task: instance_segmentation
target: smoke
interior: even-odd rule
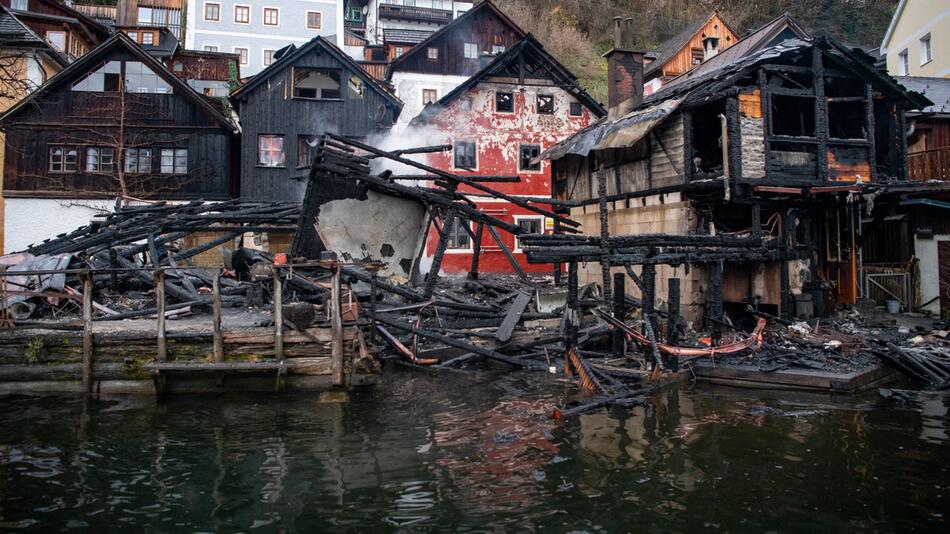
[[[380,149],[388,151],[401,150],[450,143],[449,137],[446,132],[432,127],[408,127],[398,130],[391,130],[385,133],[375,135],[369,139],[368,144]],[[371,164],[371,173],[378,174],[387,170],[396,175],[411,174],[424,174],[424,171],[405,164],[393,161],[387,158],[375,158]],[[410,154],[402,157],[421,163],[428,163],[428,154]]]

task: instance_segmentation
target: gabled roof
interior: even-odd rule
[[[950,116],[950,78],[922,77],[901,76],[894,78],[904,87],[909,90],[923,95],[932,102],[932,105],[922,108],[919,113]]]
[[[321,36],[317,36],[302,46],[293,48],[285,47],[286,51],[275,61],[231,94],[232,98],[239,99],[281,71],[286,67],[294,64],[297,59],[305,55],[316,48],[321,47],[340,62],[348,67],[352,74],[358,75],[364,82],[382,95],[401,111],[404,103],[377,80],[371,76],[350,57],[329,40]]]
[[[698,19],[686,27],[674,37],[661,43],[655,52],[656,57],[650,64],[645,67],[644,74],[645,79],[661,70],[663,66],[667,62],[684,48],[695,34],[696,34],[713,18],[717,16],[727,28],[735,34],[718,11],[712,11],[704,17]]]
[[[67,57],[52,47],[43,39],[19,19],[6,7],[0,4],[0,48],[20,48],[41,49],[62,66],[66,66],[69,62]]]
[[[519,68],[526,68],[525,77],[543,77],[552,79],[557,85],[570,93],[599,117],[606,115],[606,110],[577,83],[577,78],[571,73],[552,56],[544,50],[543,46],[530,34],[529,34],[505,52],[495,57],[492,62],[434,103],[427,105],[419,115],[411,120],[410,124],[417,124],[426,122],[434,117],[449,104],[488,77],[497,76],[518,77]]]
[[[159,36],[158,41],[151,44],[140,44],[142,48],[154,56],[160,58],[167,58],[173,56],[179,48],[179,39],[166,27],[149,27],[143,26],[131,25],[116,27],[117,31],[124,33],[131,31],[135,32],[142,31],[159,31]]]
[[[429,38],[435,32],[426,30],[405,29],[395,28],[383,28],[384,42],[391,42],[409,44],[417,44],[422,42]]]
[[[42,20],[48,20],[64,22],[72,24],[78,24],[87,35],[87,36],[95,41],[100,42],[108,38],[111,33],[109,29],[97,21],[90,17],[83,14],[62,2],[51,0],[38,0],[42,3],[50,7],[54,10],[64,13],[64,15],[60,16],[34,11],[25,11],[13,10],[17,15]]]
[[[209,114],[211,118],[229,130],[233,130],[234,125],[221,111],[219,107],[214,106],[184,82],[172,74],[164,65],[122,33],[116,33],[103,43],[62,70],[35,91],[22,99],[0,116],[0,124],[5,123],[25,108],[36,102],[54,89],[77,80],[100,66],[105,59],[114,49],[121,48],[125,49],[175,89],[175,94],[190,100]]]
[[[468,11],[463,13],[457,18],[431,35],[426,39],[422,41],[407,52],[393,61],[388,68],[386,78],[390,79],[395,69],[409,58],[423,50],[430,43],[456,28],[457,27],[466,23],[477,14],[487,10],[490,11],[499,18],[514,31],[519,38],[524,38],[527,34],[515,22],[506,15],[490,0],[485,0]]]

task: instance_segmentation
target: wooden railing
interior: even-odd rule
[[[950,146],[908,154],[908,178],[914,180],[950,180]]]
[[[77,11],[89,17],[100,19],[115,19],[117,8],[115,5],[97,5],[73,4],[72,7]]]
[[[383,82],[386,78],[386,70],[389,64],[388,62],[372,62],[362,61],[357,63],[369,74],[374,78]]]

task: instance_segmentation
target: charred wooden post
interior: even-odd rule
[[[827,181],[829,176],[828,151],[828,141],[829,137],[827,100],[825,96],[824,77],[824,68],[821,48],[815,45],[812,49],[813,92],[815,96],[814,119],[816,141],[817,175],[818,181]]]
[[[221,280],[221,273],[218,269],[213,275],[212,286],[212,311],[213,315],[212,319],[213,341],[212,348],[214,361],[220,363],[224,362],[222,322]]]
[[[447,247],[449,238],[448,231],[450,224],[455,224],[455,208],[450,208],[444,212],[441,226],[436,225],[439,233],[439,238],[431,266],[426,277],[423,295],[428,298],[433,294]]]
[[[279,268],[274,267],[272,271],[273,277],[273,294],[272,298],[273,312],[273,319],[275,331],[275,357],[278,361],[283,359],[284,355],[283,318],[283,283]]]
[[[870,145],[868,150],[870,173],[870,180],[877,183],[877,167],[875,141],[875,129],[874,106],[873,87],[871,83],[866,83],[864,87],[865,93],[865,124],[866,138]]]
[[[790,275],[788,253],[790,241],[791,228],[790,227],[792,218],[790,212],[787,210],[782,213],[781,226],[781,230],[779,246],[780,250],[780,307],[781,305],[780,315],[783,319],[792,320],[792,311],[790,281],[789,277]]]
[[[373,272],[372,275],[370,291],[370,306],[369,310],[371,323],[370,334],[370,341],[375,343],[376,339],[376,329],[377,325],[376,316],[376,307],[378,283],[378,278],[377,273]]]
[[[576,262],[570,262],[568,268],[568,289],[567,304],[565,312],[567,319],[565,323],[566,332],[565,347],[565,358],[564,365],[565,375],[569,377],[572,376],[571,365],[567,355],[577,344],[578,328],[576,321],[578,315],[578,267]]]
[[[771,93],[768,81],[768,73],[764,68],[759,70],[758,75],[758,82],[761,98],[761,105],[763,126],[763,130],[768,137],[772,131]],[[763,147],[763,158],[765,162],[770,162],[772,155],[771,144],[767,139]]]
[[[652,265],[643,265],[640,277],[642,286],[641,313],[642,320],[655,332],[658,330],[656,322],[655,308],[656,292],[656,266]],[[647,355],[645,361],[650,361],[653,355]]]
[[[480,222],[479,223],[475,234],[473,246],[473,254],[471,268],[468,274],[468,279],[477,280],[479,274],[478,270],[484,229],[485,224]]]
[[[559,262],[555,262],[553,265],[553,273],[555,286],[560,286],[562,282],[562,276],[563,264]],[[554,224],[553,232],[555,236],[562,234],[561,226],[559,221],[555,221]]]
[[[528,283],[528,279],[526,274],[514,256],[511,250],[503,240],[495,228],[491,225],[487,225],[488,230],[493,239],[502,251],[509,263],[519,276],[519,277],[523,282]]]
[[[721,339],[722,331],[723,301],[723,262],[716,262],[711,266],[710,273],[710,292],[708,310],[711,319],[708,323],[710,327],[711,335],[714,344],[719,344]]]
[[[728,97],[726,101],[727,149],[727,160],[728,170],[727,174],[728,184],[725,193],[727,201],[732,197],[732,190],[736,181],[741,180],[743,171],[742,166],[742,143],[741,122],[738,97]]]
[[[751,206],[751,237],[756,240],[761,240],[762,235],[761,214],[761,207],[759,202],[754,202]]]
[[[683,148],[684,158],[683,179],[684,185],[692,181],[694,172],[693,139],[693,116],[692,111],[685,111],[683,114]],[[617,169],[617,181],[618,185],[616,193],[620,193],[620,168],[618,164]]]
[[[331,288],[331,304],[330,308],[331,318],[331,333],[332,337],[331,348],[331,364],[332,384],[335,386],[345,386],[343,341],[341,280],[341,269],[339,264],[334,266]]]
[[[82,377],[84,390],[87,394],[92,392],[93,363],[93,333],[92,329],[93,299],[93,283],[91,273],[85,272],[80,275],[82,283],[83,291],[83,366]]]
[[[678,329],[680,314],[680,279],[672,276],[668,281],[668,296],[667,325],[667,344],[673,346],[677,346],[679,342],[679,327]],[[678,371],[678,357],[673,356],[669,358],[670,367],[674,372]]]
[[[110,277],[110,290],[117,291],[118,287],[118,273],[116,270],[118,267],[117,257],[118,253],[115,248],[110,248],[109,251]]]
[[[161,269],[157,269],[154,273],[154,278],[156,301],[157,325],[157,352],[156,361],[167,361],[166,331],[166,320],[165,311],[166,305],[165,288],[165,272]]]
[[[623,321],[626,315],[625,288],[625,273],[615,273],[613,283],[613,314],[616,319]],[[615,356],[623,356],[625,353],[625,336],[623,332],[616,328],[613,333],[613,352]]]
[[[599,205],[600,232],[601,242],[601,262],[600,260],[602,278],[603,296],[604,302],[609,302],[611,297],[610,278],[610,263],[608,259],[609,253],[609,239],[607,196],[606,171],[602,163],[597,172]]]

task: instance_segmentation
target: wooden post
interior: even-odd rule
[[[441,266],[448,244],[448,229],[450,224],[455,224],[455,209],[451,207],[445,211],[441,227],[439,230],[439,238],[430,269],[426,277],[423,295],[427,298],[431,297],[435,288],[438,279]]]
[[[623,321],[626,313],[625,298],[625,273],[615,273],[613,284],[613,314],[616,319]],[[625,336],[623,332],[618,329],[614,329],[613,336],[613,352],[615,356],[623,356],[625,353]]]
[[[474,280],[477,280],[479,275],[478,270],[483,235],[484,227],[484,223],[478,223],[478,227],[475,234],[473,246],[473,254],[471,268],[467,278]]]
[[[679,337],[678,327],[680,312],[680,278],[673,277],[668,280],[668,313],[667,336],[667,343],[675,347],[679,341]],[[678,357],[672,355],[669,359],[669,366],[674,372],[678,371]]]
[[[488,230],[494,241],[502,251],[509,263],[524,283],[529,283],[527,276],[510,249],[493,226],[488,225]]]
[[[343,344],[343,333],[341,309],[341,269],[338,263],[334,268],[334,272],[332,280],[331,297],[331,331],[332,335],[331,350],[331,362],[332,384],[335,386],[345,386]]]
[[[373,272],[371,280],[370,309],[369,308],[371,322],[370,335],[370,341],[375,343],[376,339],[376,328],[377,324],[376,319],[376,299],[378,282],[377,273]]]
[[[279,361],[283,359],[284,355],[283,336],[283,321],[282,298],[282,283],[280,271],[276,266],[273,269],[273,316],[275,332],[275,359]]]
[[[92,393],[93,361],[93,343],[92,320],[93,308],[92,304],[93,300],[93,283],[91,274],[88,272],[84,272],[80,275],[82,283],[83,291],[83,369],[82,376],[84,389],[86,393]]]
[[[577,326],[574,319],[578,316],[577,310],[578,306],[578,280],[577,263],[572,261],[568,265],[568,281],[567,312],[566,331],[564,370],[567,377],[573,376],[570,360],[567,355],[575,347],[577,340]]]
[[[161,269],[154,270],[154,280],[156,300],[157,326],[157,348],[156,361],[166,361],[167,357],[165,304],[166,306],[165,291],[165,272]]]
[[[713,343],[718,344],[721,339],[721,324],[723,309],[723,264],[720,260],[710,265],[710,297],[711,301],[707,307],[707,312],[712,320],[709,322]]]
[[[641,317],[644,322],[644,332],[656,332],[655,313],[655,294],[656,266],[653,264],[647,264],[642,266],[640,277],[642,286],[641,305]],[[655,362],[653,352],[654,347],[644,347],[644,362],[648,365],[647,369],[651,369],[659,362]]]
[[[214,361],[219,363],[224,362],[223,340],[222,327],[222,307],[220,289],[220,281],[221,273],[220,270],[215,272],[213,279],[212,291],[213,323],[213,353]]]
[[[598,185],[599,213],[601,246],[601,260],[600,260],[602,279],[603,297],[605,303],[609,302],[611,294],[610,267],[608,259],[609,252],[608,243],[609,234],[608,221],[606,171],[605,166],[601,164],[598,171]]]

